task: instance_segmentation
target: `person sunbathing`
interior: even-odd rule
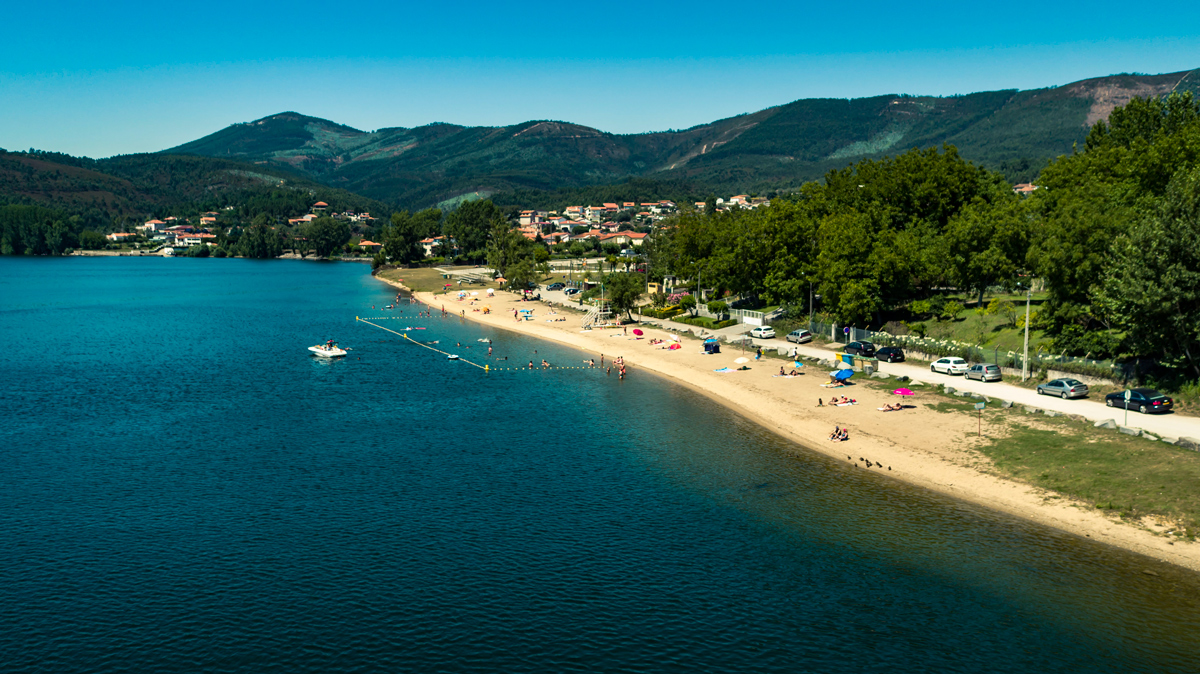
[[[787,376],[791,377],[798,376],[803,373],[797,372],[794,368]]]
[[[835,430],[830,434],[829,439],[836,441],[840,436],[841,431],[840,427],[835,426]]]

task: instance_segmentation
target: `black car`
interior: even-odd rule
[[[905,355],[900,347],[882,347],[877,350],[875,356],[878,360],[892,363],[905,361]]]
[[[867,358],[874,357],[876,352],[875,347],[872,343],[864,341],[855,341],[845,345],[844,352],[848,354],[860,355]]]
[[[549,285],[545,288],[549,291],[556,291],[565,289],[565,284],[560,282],[556,282]]]
[[[1173,403],[1171,398],[1153,389],[1145,388],[1138,388],[1127,391],[1108,394],[1105,398],[1105,402],[1108,407],[1112,407],[1136,410],[1142,413],[1163,412],[1171,410]],[[1126,393],[1130,395],[1126,401]]]

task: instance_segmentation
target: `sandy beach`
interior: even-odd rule
[[[752,353],[744,354],[725,344],[721,354],[704,355],[700,341],[684,338],[680,350],[659,348],[671,343],[671,333],[645,326],[643,339],[635,339],[632,324],[626,329],[581,330],[581,314],[565,311],[551,316],[553,309],[540,302],[523,302],[508,292],[471,304],[448,295],[413,293],[420,302],[482,324],[569,345],[585,351],[599,363],[603,353],[606,365],[615,357],[623,357],[632,378],[647,370],[693,389],[806,448],[877,473],[879,477],[898,480],[1200,572],[1200,546],[1182,541],[1175,542],[1105,514],[1093,507],[998,475],[987,457],[977,451],[977,420],[968,415],[940,413],[924,406],[919,398],[902,411],[885,413],[877,408],[899,400],[885,389],[860,385],[833,390],[820,386],[829,381],[828,371],[808,363],[799,377],[778,377],[780,365],[788,362],[775,359],[754,363]],[[848,406],[817,406],[818,398],[827,401],[837,394],[857,399],[857,404]],[[738,356],[750,356],[749,371],[715,372],[722,367],[736,368]],[[833,442],[828,439],[835,426],[848,429],[849,441]],[[514,320],[513,309],[533,309],[533,320]],[[401,284],[379,279],[406,290]],[[480,311],[486,304],[492,313]],[[665,344],[650,344],[660,338]]]

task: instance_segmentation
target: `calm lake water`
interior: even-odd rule
[[[0,332],[9,348],[0,373],[0,666],[4,672],[888,672],[1200,672],[1200,584],[1193,574],[906,486],[801,449],[680,387],[635,371],[625,383],[589,370],[482,373],[353,320],[378,315],[388,327],[426,326],[420,337],[482,362],[480,338],[493,337],[497,356],[576,365],[583,353],[447,319],[378,310],[393,293],[358,264],[273,261],[102,258],[0,259]],[[327,362],[310,357],[305,347],[331,337],[354,349],[346,360]]]

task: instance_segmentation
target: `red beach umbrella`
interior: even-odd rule
[[[634,329],[633,332],[636,336],[641,336],[645,333],[640,329]]]
[[[905,388],[901,388],[893,391],[893,394],[904,396],[912,396],[916,394],[909,389]]]

